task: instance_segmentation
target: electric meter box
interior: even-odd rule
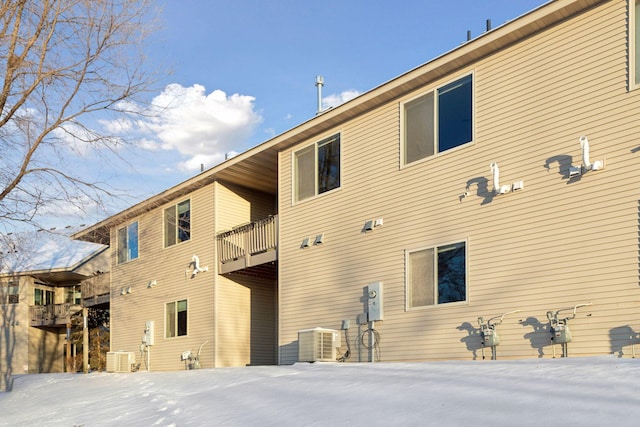
[[[383,320],[383,289],[382,282],[374,282],[367,285],[368,307],[368,321],[379,321]]]
[[[151,346],[154,345],[154,321],[146,321],[145,326],[143,341],[147,346]]]

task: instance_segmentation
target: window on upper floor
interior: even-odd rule
[[[187,335],[187,299],[174,302],[167,303],[165,309],[165,337],[168,338]]]
[[[46,305],[50,305],[54,304],[54,298],[55,294],[54,291],[35,288],[34,291],[34,305],[39,306]]]
[[[190,201],[186,200],[164,210],[164,246],[167,247],[186,241],[190,240],[191,234],[191,224]]]
[[[9,285],[0,287],[0,304],[15,304],[19,303],[19,287],[16,285]]]
[[[138,258],[138,223],[137,221],[117,230],[117,263],[120,264]]]
[[[412,251],[407,251],[406,258],[406,300],[407,309],[457,302],[467,301],[466,270],[466,242],[461,242]]]
[[[403,104],[403,164],[408,164],[432,156],[436,154],[462,145],[471,142],[473,138],[473,80],[472,75],[468,75],[453,82],[438,88],[417,98]]]
[[[340,187],[341,173],[340,169],[341,158],[340,135],[336,134],[319,142],[308,146],[299,150],[294,153],[294,200],[299,201],[304,200]]]
[[[68,303],[77,305],[81,304],[81,292],[79,286],[72,286],[74,287],[69,287],[65,289],[65,303]]]
[[[631,0],[629,3],[629,19],[630,23],[629,28],[629,66],[630,74],[629,76],[630,88],[635,88],[640,87],[640,0]]]

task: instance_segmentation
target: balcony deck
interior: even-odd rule
[[[219,273],[224,274],[252,268],[277,261],[277,231],[278,217],[275,215],[251,223],[236,227],[234,229],[216,234],[218,251]]]
[[[91,307],[103,304],[108,304],[110,301],[110,277],[108,273],[95,276],[83,281],[81,285],[82,305],[84,307]]]
[[[55,304],[39,306],[29,306],[30,326],[37,327],[62,327],[71,322],[71,316],[76,313],[82,310],[82,306],[78,304],[67,303],[63,304]]]

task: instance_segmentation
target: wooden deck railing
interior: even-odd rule
[[[89,307],[98,304],[109,302],[110,298],[110,278],[109,273],[104,273],[92,277],[83,281],[81,285],[82,306]]]
[[[231,230],[219,233],[216,235],[217,240],[219,267],[220,273],[225,273],[277,260],[277,214],[251,223],[239,226]]]
[[[33,306],[29,307],[30,321],[31,326],[63,326],[71,321],[71,316],[82,309],[80,305],[69,303],[63,304],[55,304],[39,306]]]

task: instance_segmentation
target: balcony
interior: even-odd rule
[[[71,322],[71,316],[82,309],[81,305],[69,303],[63,304],[54,304],[38,306],[33,306],[29,307],[30,325],[34,327],[62,327]]]
[[[104,273],[90,278],[83,281],[81,285],[82,307],[93,307],[102,304],[106,304],[110,302],[110,277],[108,273]]]
[[[278,216],[274,215],[254,222],[236,227],[231,230],[218,233],[216,237],[218,253],[219,273],[224,274],[244,270],[255,270],[259,266],[277,261],[277,232]]]

